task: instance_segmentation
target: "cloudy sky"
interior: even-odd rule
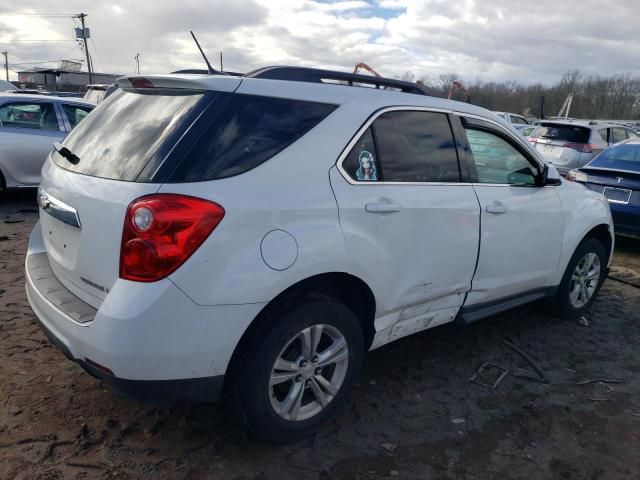
[[[385,76],[399,76],[408,71],[419,77],[455,72],[463,79],[504,80],[551,83],[567,70],[576,68],[587,74],[640,73],[640,42],[637,31],[638,0],[457,0],[355,0],[351,1],[305,0],[110,0],[106,1],[66,0],[59,2],[40,0],[0,0],[0,51],[8,50],[12,70],[33,66],[33,62],[53,62],[39,65],[53,66],[61,59],[80,59],[84,56],[74,39],[72,14],[84,12],[93,37],[89,45],[96,71],[125,74],[135,73],[134,55],[140,53],[142,73],[163,73],[182,68],[202,68],[202,61],[187,31],[194,30],[215,65],[222,50],[225,69],[243,71],[274,64],[294,64],[327,68],[351,69],[356,62],[366,62]]]

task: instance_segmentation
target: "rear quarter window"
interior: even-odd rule
[[[336,105],[288,99],[242,94],[233,94],[223,106],[212,106],[217,111],[211,123],[197,127],[202,130],[197,139],[193,142],[167,180],[169,182],[192,182],[225,178],[243,173],[263,163],[296,141],[314,127],[335,109]]]

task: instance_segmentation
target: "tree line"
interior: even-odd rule
[[[514,81],[495,82],[467,81],[454,73],[442,74],[435,78],[416,78],[411,72],[407,72],[399,79],[422,82],[430,91],[432,95],[447,98],[452,80],[461,80],[467,91],[456,90],[453,96],[455,100],[465,101],[469,95],[471,103],[491,110],[518,113],[528,117],[540,118],[541,97],[544,97],[543,116],[548,117],[557,115],[569,93],[574,93],[569,117],[591,119],[622,119],[631,120],[640,119],[640,78],[625,74],[616,74],[608,77],[598,76],[585,76],[578,70],[572,70],[565,73],[555,84],[548,86],[538,83],[527,85]]]

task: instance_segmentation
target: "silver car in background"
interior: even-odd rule
[[[0,95],[0,190],[24,187],[37,187],[40,181],[40,172],[43,164],[51,150],[53,142],[60,142],[96,105],[78,99],[47,96],[5,93]]]
[[[543,156],[549,163],[553,164],[562,175],[566,175],[570,170],[583,167],[600,153],[610,146],[630,138],[638,138],[637,134],[631,129],[618,124],[585,120],[570,120],[544,121],[529,135],[528,140]]]

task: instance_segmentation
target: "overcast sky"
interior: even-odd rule
[[[366,62],[385,76],[399,76],[408,71],[418,76],[436,77],[440,73],[457,72],[462,79],[501,80],[552,83],[565,71],[576,68],[587,74],[640,73],[640,41],[638,35],[638,0],[457,0],[371,0],[367,1],[273,0],[180,0],[90,1],[0,0],[0,51],[8,50],[13,71],[34,65],[25,63],[84,58],[74,39],[72,14],[84,12],[93,37],[89,45],[96,71],[123,74],[134,74],[136,52],[141,54],[141,73],[163,73],[182,68],[201,68],[203,63],[188,33],[190,29],[195,31],[214,65],[218,65],[218,52],[222,50],[225,69],[244,72],[266,65],[291,64],[350,70],[356,62]],[[40,17],[32,14],[60,14],[68,17]]]

